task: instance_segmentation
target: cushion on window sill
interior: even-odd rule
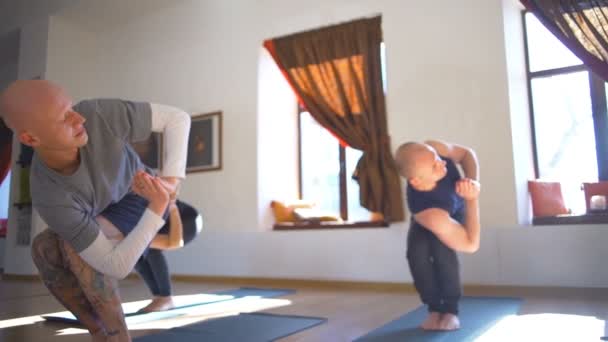
[[[586,208],[587,212],[591,212],[590,205],[590,200],[592,196],[597,195],[602,195],[608,197],[608,181],[602,181],[598,182],[588,183],[583,183],[582,187],[584,191],[585,197]]]
[[[554,216],[568,214],[569,212],[565,205],[561,188],[561,184],[558,182],[552,182],[536,180],[528,181],[528,189],[531,195],[533,214],[534,217],[541,217]]]

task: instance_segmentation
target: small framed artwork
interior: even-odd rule
[[[162,156],[163,152],[162,139],[162,133],[153,132],[147,140],[135,143],[132,143],[132,146],[141,159],[142,163],[154,170],[159,171],[162,167]]]
[[[188,154],[186,168],[186,172],[189,173],[216,170],[222,169],[222,111],[197,115],[192,117],[191,122],[191,126],[188,145]]]

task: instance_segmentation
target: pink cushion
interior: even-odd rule
[[[608,181],[599,181],[601,182],[587,183],[583,183],[583,187],[585,198],[586,208],[589,213],[590,210],[590,198],[595,195],[603,195],[608,197]]]
[[[548,182],[535,180],[533,181],[528,181],[528,188],[531,196],[533,212],[533,217],[555,216],[569,213],[569,212],[564,203],[563,196],[561,189],[561,184],[558,182]]]

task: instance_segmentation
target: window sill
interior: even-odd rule
[[[388,222],[380,221],[371,221],[367,222],[348,222],[344,223],[326,222],[320,223],[316,222],[314,223],[296,222],[292,223],[288,222],[274,224],[273,230],[283,231],[288,230],[298,230],[331,229],[351,229],[374,228],[384,228],[389,227]]]
[[[607,212],[589,213],[581,215],[564,215],[548,217],[541,217],[533,218],[532,225],[570,225],[593,224],[608,224],[608,210]]]

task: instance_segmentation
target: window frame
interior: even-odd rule
[[[346,148],[336,141],[336,144],[339,149],[339,162],[340,170],[338,175],[340,191],[339,195],[340,209],[340,216],[344,222],[342,223],[330,222],[308,223],[301,222],[285,223],[278,223],[274,225],[274,230],[297,230],[320,229],[342,229],[381,228],[385,228],[390,226],[385,220],[379,221],[371,221],[371,219],[366,221],[356,221],[354,222],[348,221],[348,207],[346,163]],[[298,188],[299,198],[303,200],[303,188],[302,183],[303,175],[302,168],[303,164],[302,159],[302,134],[301,115],[307,111],[302,105],[298,103],[297,108],[298,160]]]
[[[538,159],[538,151],[536,137],[536,132],[532,88],[532,80],[542,78],[584,71],[587,72],[590,90],[590,96],[594,129],[594,135],[596,150],[596,157],[598,168],[598,181],[608,181],[608,112],[606,88],[603,80],[583,64],[537,71],[530,71],[530,60],[528,40],[528,28],[526,22],[526,16],[530,11],[522,11],[523,38],[529,112],[534,170],[534,175],[538,180],[540,173]],[[596,214],[584,214],[582,215],[568,215],[549,217],[533,218],[533,225],[589,224],[608,223],[608,215]]]

